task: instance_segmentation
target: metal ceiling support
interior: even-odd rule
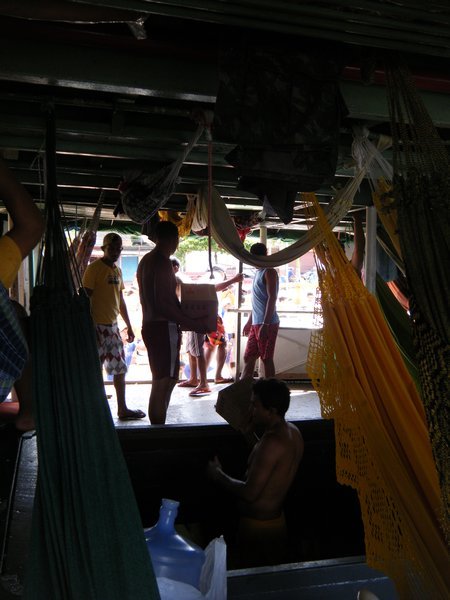
[[[35,44],[20,40],[8,40],[0,38],[0,79],[26,83],[55,86],[134,96],[147,96],[203,103],[214,103],[218,82],[218,73],[207,64],[195,63],[180,58],[144,56],[107,48],[92,48],[69,44],[60,43],[56,45],[44,41]]]
[[[108,92],[122,96],[159,98],[184,100],[201,104],[215,102],[218,85],[218,71],[216,65],[185,60],[181,58],[154,56],[137,56],[129,51],[85,47],[68,44],[54,44],[46,42],[31,44],[25,41],[0,39],[0,79],[24,83],[30,83],[97,92]],[[341,89],[352,118],[389,121],[384,86],[366,86],[359,82],[341,80]],[[425,90],[422,95],[428,111],[438,127],[450,127],[450,115],[448,109],[448,96]],[[59,60],[60,54],[64,55],[64,62]]]
[[[357,82],[341,81],[340,85],[341,91],[349,111],[349,117],[364,120],[385,121],[389,120],[387,105],[386,91],[384,86],[374,85],[366,86]],[[450,123],[449,98],[448,94],[431,92],[432,91],[421,91],[420,94],[430,116],[437,127],[450,128]]]
[[[148,0],[144,2],[116,0],[94,0],[96,5],[115,7],[125,7],[131,10],[142,10],[146,13],[223,25],[299,35],[309,38],[331,40],[368,47],[416,53],[419,45],[421,54],[450,57],[450,41],[447,28],[450,23],[450,11],[448,5],[440,4],[431,9],[431,3],[409,7],[407,3],[403,5],[374,0],[370,2],[333,2],[327,7],[312,0],[299,3],[264,0],[245,0],[224,2],[220,0]]]
[[[350,114],[342,123],[336,176],[323,184],[317,193],[323,205],[353,175],[352,140],[351,132],[355,122],[370,130],[372,135],[389,134],[390,128],[382,67],[376,64],[374,48],[403,48],[421,72],[422,98],[441,135],[450,142],[450,81],[448,66],[450,7],[431,2],[423,6],[416,0],[394,3],[383,0],[331,0],[292,2],[288,0],[83,0],[71,2],[74,15],[79,4],[99,9],[89,14],[112,14],[109,9],[125,9],[138,20],[148,39],[136,40],[124,22],[111,25],[56,23],[50,20],[46,23],[4,17],[0,23],[0,153],[36,198],[42,193],[42,175],[35,164],[44,149],[45,119],[41,107],[50,101],[55,107],[58,193],[66,206],[81,205],[85,211],[96,205],[99,189],[107,189],[105,215],[116,204],[119,194],[117,187],[124,170],[141,167],[154,172],[176,159],[196,128],[190,112],[199,106],[213,111],[218,87],[218,59],[220,46],[241,38],[253,43],[265,42],[269,31],[271,41],[305,49],[317,48],[346,57],[347,65],[339,83]],[[260,210],[261,200],[238,188],[238,174],[224,159],[234,145],[214,141],[214,183],[232,210]],[[183,165],[180,182],[166,207],[185,210],[187,196],[207,177],[207,146],[201,141]],[[356,206],[371,206],[371,192],[364,182],[354,200]],[[48,5],[36,6],[28,0],[16,10],[45,10]],[[296,209],[291,228],[303,227],[301,211]],[[368,87],[361,82],[364,66],[370,66],[368,80],[375,82]],[[179,18],[164,18],[165,13]]]

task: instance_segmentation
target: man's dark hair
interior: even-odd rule
[[[155,227],[155,240],[161,239],[165,239],[164,240],[172,238],[178,237],[178,230],[177,226],[173,223],[169,221],[160,221]]]
[[[266,256],[267,254],[267,248],[265,244],[259,242],[254,244],[250,247],[250,253],[259,256]]]
[[[114,232],[108,232],[104,237],[103,242],[102,249],[109,245],[114,244],[120,244],[122,243],[122,239],[120,235]]]
[[[287,385],[284,381],[275,378],[263,379],[261,378],[253,384],[253,392],[258,398],[265,409],[274,408],[279,416],[283,417],[288,409],[290,404],[290,391]]]
[[[180,263],[178,259],[174,258],[171,258],[171,262],[173,267],[175,267],[175,266],[179,268],[180,267]]]

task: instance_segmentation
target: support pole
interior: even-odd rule
[[[241,371],[241,359],[240,361],[241,343],[242,319],[240,311],[238,311],[237,316],[236,339],[236,344],[235,371],[235,380],[238,381]],[[238,299],[237,306],[239,310],[241,308],[242,288],[242,283],[241,280],[238,284]],[[243,272],[243,265],[242,261],[239,261],[239,274]]]
[[[261,224],[260,227],[260,242],[266,245],[267,247],[267,226],[263,224]]]
[[[372,293],[375,293],[376,285],[376,239],[377,219],[377,215],[375,207],[366,207],[366,253],[365,276],[365,281],[367,289]]]

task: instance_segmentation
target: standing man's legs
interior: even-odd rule
[[[257,328],[252,324],[250,331],[244,355],[244,368],[241,375],[241,379],[246,379],[253,378],[256,360],[259,358],[259,353],[257,335]]]
[[[188,381],[195,387],[197,386],[199,381],[198,376],[198,370],[197,357],[193,355],[190,353],[188,353],[189,366],[190,370],[190,377]]]
[[[172,392],[177,380],[169,377],[165,377],[157,380],[153,379],[149,401],[149,405],[148,409],[149,419],[152,425],[165,424],[167,412]]]
[[[208,369],[210,364],[215,350],[215,346],[213,346],[209,343],[205,341],[204,348],[204,354],[206,362],[206,367],[208,371]]]
[[[118,417],[126,411],[125,392],[125,373],[117,373],[113,375],[113,384],[116,392],[116,396],[118,411]]]
[[[267,337],[264,343],[259,343],[260,352],[262,361],[264,366],[264,377],[267,379],[275,376],[274,354],[276,341],[278,333],[279,325],[277,324],[271,324],[268,326]]]
[[[105,363],[105,367],[108,374],[113,376],[113,383],[116,391],[117,409],[117,415],[120,420],[136,420],[145,417],[145,413],[140,410],[132,410],[127,407],[125,396],[125,376],[127,371],[127,367],[125,359],[123,344],[117,324],[107,325],[96,324],[97,340],[100,360],[101,364]]]
[[[189,366],[190,374],[188,379],[178,384],[179,387],[197,387],[199,382],[197,374],[197,359],[188,348],[187,352],[188,354]],[[194,332],[188,332],[188,339],[187,348],[191,347],[189,343],[189,338],[191,335],[195,335]]]
[[[205,335],[204,334],[194,333],[194,343],[191,351],[196,356],[197,366],[198,366],[199,380],[197,387],[192,390],[189,395],[194,397],[209,394],[211,391],[208,384],[207,377],[207,363],[203,347]]]
[[[128,408],[126,404],[126,391],[125,373],[121,373],[119,374],[113,374],[113,382],[116,393],[117,407],[117,414],[120,420],[128,420],[139,419],[145,417],[145,413],[140,410],[133,410]]]
[[[153,321],[142,326],[142,337],[147,349],[152,376],[152,385],[149,400],[149,418],[152,425],[165,424],[167,411],[173,389],[178,379],[180,364],[179,354],[181,343],[181,331],[176,323],[164,321]]]
[[[275,367],[273,358],[269,358],[265,359],[261,359],[263,363],[264,367],[264,376],[266,379],[271,378],[275,376]]]
[[[259,333],[261,325],[252,325],[249,336],[244,356],[244,369],[240,379],[253,378],[256,360],[260,357],[264,366],[264,378],[275,377],[274,353],[276,340],[279,328],[279,324],[269,324],[267,334],[263,342],[260,338]]]
[[[244,368],[241,375],[241,379],[246,379],[255,377],[254,376],[255,365],[256,363],[257,357],[250,357],[246,359],[244,357]]]
[[[220,383],[224,379],[222,374],[222,370],[225,364],[227,353],[226,343],[222,343],[217,347],[216,362],[216,366],[215,383]]]
[[[212,344],[208,341],[205,342],[204,347],[204,351],[206,363],[206,370],[207,372],[213,355],[217,347],[216,362],[216,367],[214,381],[216,383],[223,383],[233,381],[233,379],[225,379],[222,374],[223,367],[224,367],[227,355],[227,350],[226,339],[224,335],[219,344],[215,345]]]

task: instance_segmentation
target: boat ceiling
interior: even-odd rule
[[[282,43],[296,48],[317,49],[344,57],[340,86],[349,113],[341,125],[338,162],[335,176],[316,191],[324,204],[354,174],[351,153],[352,131],[355,126],[367,128],[373,138],[390,132],[382,58],[394,52],[403,53],[443,141],[450,143],[450,2],[427,2],[412,0],[281,1],[259,0],[222,1],[111,0],[97,1],[24,0],[18,2],[0,0],[0,151],[7,163],[37,201],[44,202],[43,150],[45,141],[45,112],[50,105],[55,111],[57,137],[57,178],[60,199],[67,215],[91,216],[102,189],[106,193],[102,220],[111,222],[119,198],[118,185],[125,170],[141,166],[153,172],[177,158],[197,127],[191,116],[193,108],[214,110],[218,83],[218,51],[241,38],[253,43]],[[237,174],[224,158],[234,145],[213,142],[213,181],[234,215],[263,208],[257,196],[237,190]],[[187,194],[193,194],[207,178],[208,150],[204,136],[181,168],[181,181],[165,207],[182,211],[186,206]],[[269,226],[289,231],[305,227],[300,211],[287,227],[276,217],[269,219]],[[355,197],[354,208],[371,204],[369,185],[363,185]]]

